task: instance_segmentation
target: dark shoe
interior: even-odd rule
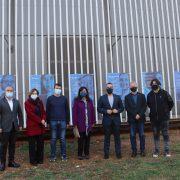
[[[21,165],[15,162],[9,162],[8,167],[19,168],[20,166]]]
[[[145,152],[144,151],[140,153],[141,157],[145,157]]]
[[[122,157],[122,155],[120,154],[118,154],[116,155],[117,159],[121,159]]]
[[[5,166],[6,165],[2,164],[0,166],[0,171],[4,171],[5,170]]]
[[[132,152],[131,157],[133,157],[133,158],[137,156],[137,153],[136,152]]]
[[[85,155],[85,159],[90,159],[89,155]]]
[[[37,161],[37,164],[43,164],[43,161]]]
[[[104,157],[104,159],[109,159],[109,155],[105,154]]]
[[[31,166],[35,166],[39,165],[35,162],[29,164],[33,165]]]
[[[80,160],[83,160],[83,156],[78,156],[79,161]]]

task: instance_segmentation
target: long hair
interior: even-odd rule
[[[87,93],[86,97],[87,101],[90,101],[89,94],[89,92],[87,88],[85,87],[80,87],[78,91],[78,96],[74,99],[77,99],[81,100],[82,99],[80,95],[80,92],[84,89],[85,89]]]

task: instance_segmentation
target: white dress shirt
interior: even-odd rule
[[[13,99],[12,98],[10,99],[6,98],[7,101],[11,110],[12,112],[13,110]]]

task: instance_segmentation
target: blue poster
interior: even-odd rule
[[[79,96],[78,95],[78,92],[79,88],[83,86],[87,88],[88,89],[90,98],[94,101],[94,78],[92,74],[70,74],[70,78],[71,94],[71,101],[73,102],[75,97]]]
[[[175,71],[174,74],[174,79],[175,83],[173,84],[175,84],[176,98],[177,101],[180,101],[180,72]]]
[[[125,73],[108,73],[107,76],[107,81],[113,84],[113,87],[114,91],[113,89],[114,94],[120,95],[123,102],[125,100],[125,96],[130,93],[129,86],[130,82],[129,78],[129,74]]]
[[[13,75],[0,75],[0,97],[2,97],[5,91],[6,87],[11,86],[15,89],[13,90],[16,91],[15,88],[15,76]]]
[[[156,78],[157,79],[161,82],[161,86],[163,86],[163,82],[162,73],[160,72],[142,72],[142,92],[145,94],[146,98],[148,94],[151,90],[150,82],[154,79]]]
[[[44,75],[31,75],[30,82],[30,89],[36,88],[39,92],[39,93],[40,98],[43,102],[45,106],[46,102],[47,98],[53,94],[54,92],[54,85],[55,81],[54,80],[54,76],[50,74],[46,74]]]
[[[41,93],[41,75],[31,75],[30,82],[30,89],[36,88],[39,92],[40,95]]]

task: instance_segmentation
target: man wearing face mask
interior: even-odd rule
[[[120,113],[123,112],[124,109],[120,96],[113,94],[113,84],[111,83],[107,83],[106,88],[107,93],[105,95],[101,96],[98,102],[98,107],[97,109],[99,113],[103,114],[103,122],[102,122],[104,130],[104,159],[108,159],[109,157],[110,140],[111,134],[112,133],[114,134],[115,146],[116,156],[118,159],[121,158],[121,151],[120,132],[120,123],[121,125]]]
[[[5,89],[5,95],[0,101],[0,131],[2,138],[2,147],[1,162],[0,171],[4,171],[6,166],[6,153],[8,148],[9,156],[8,160],[9,160],[8,166],[11,167],[16,168],[20,167],[20,165],[14,161],[15,149],[16,133],[18,130],[22,130],[23,124],[23,117],[22,112],[19,101],[12,97],[14,92],[13,87],[10,86]]]
[[[128,122],[130,125],[130,138],[132,153],[131,157],[136,157],[137,155],[136,135],[136,131],[138,130],[140,142],[140,154],[141,156],[145,156],[145,143],[144,126],[145,118],[146,106],[147,108],[146,102],[145,95],[137,91],[137,86],[136,82],[131,82],[130,85],[130,91],[131,91],[125,98],[125,108],[127,112],[128,116]]]
[[[66,161],[66,138],[65,140],[66,132],[66,127],[68,123],[69,125],[69,108],[68,101],[66,97],[62,95],[62,89],[61,85],[57,83],[54,87],[54,95],[50,96],[47,100],[46,109],[46,113],[47,123],[50,124],[51,132],[51,150],[50,161],[52,162],[56,161],[56,142],[58,137],[60,138],[61,142],[61,157],[62,161]]]
[[[161,89],[160,85],[161,85],[160,81],[157,79],[153,79],[150,84],[152,89],[150,93],[148,94],[147,99],[147,104],[150,109],[150,115],[149,113],[151,124],[152,124],[154,140],[155,149],[154,150],[153,157],[157,158],[159,154],[159,149],[160,135],[160,131],[162,132],[164,143],[164,154],[166,157],[170,157],[171,155],[169,151],[169,140],[168,127],[170,116],[170,112],[174,105],[173,101],[171,97],[168,92],[162,89]]]

